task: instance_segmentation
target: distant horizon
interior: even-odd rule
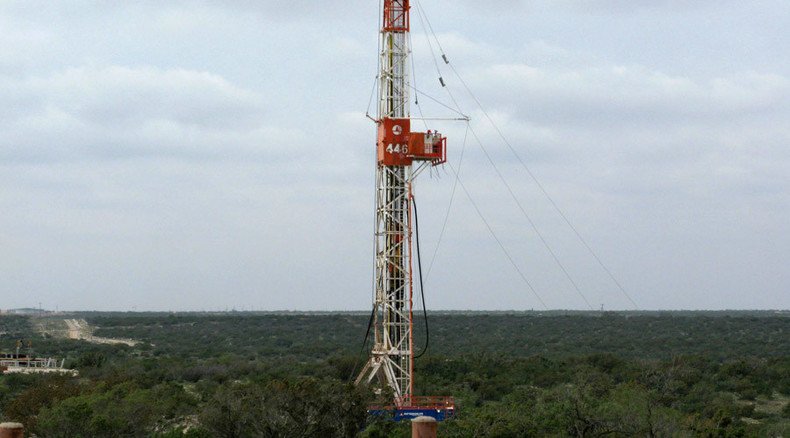
[[[315,309],[216,309],[193,310],[165,309],[155,310],[137,309],[117,310],[83,309],[56,310],[52,309],[24,308],[0,308],[0,315],[5,315],[9,312],[19,311],[42,312],[48,314],[86,313],[354,313],[369,314],[372,309],[339,309],[335,310]],[[443,309],[426,309],[430,313],[535,313],[558,312],[583,313],[646,313],[679,312],[713,313],[720,312],[771,312],[778,313],[790,312],[790,309],[768,309],[754,308],[752,309],[594,309],[590,310],[580,309]],[[415,319],[419,319],[420,315],[416,315],[417,310],[415,307]]]

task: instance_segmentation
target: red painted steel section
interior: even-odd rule
[[[416,396],[412,395],[404,398],[403,402],[398,408],[429,408],[454,409],[454,398],[451,396]]]
[[[375,410],[410,409],[440,409],[453,411],[455,407],[454,398],[451,396],[405,396],[397,406],[385,405],[371,405],[368,409]]]
[[[410,27],[409,18],[409,8],[410,10],[409,0],[384,0],[383,15],[383,21],[382,30],[386,32],[408,32]]]
[[[446,162],[446,137],[441,136],[438,132],[434,132],[428,131],[427,133],[417,132],[413,132],[409,134],[409,156],[415,160],[424,161],[431,161],[433,166]]]
[[[379,121],[378,128],[377,156],[379,164],[387,166],[407,166],[412,164],[412,158],[407,155],[409,149],[408,145],[409,141],[410,119],[406,118],[394,119],[384,118]]]

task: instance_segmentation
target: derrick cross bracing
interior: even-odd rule
[[[409,100],[409,0],[383,0],[380,42],[380,67],[378,87],[379,93],[376,124],[378,128],[377,142],[375,260],[373,327],[374,343],[369,359],[355,382],[368,384],[375,381],[381,387],[388,386],[394,392],[396,404],[402,405],[410,403],[413,392],[412,282],[411,213],[412,180],[424,167],[443,163],[446,158],[445,152],[446,139],[437,132],[411,132]]]

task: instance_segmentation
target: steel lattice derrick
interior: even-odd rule
[[[410,50],[408,43],[409,19],[409,0],[383,0],[383,12],[380,42],[380,66],[378,88],[379,92],[377,119],[378,128],[376,184],[376,203],[374,305],[373,317],[374,345],[369,359],[357,379],[357,383],[377,381],[383,386],[391,387],[397,402],[410,399],[412,394],[413,374],[411,225],[411,185],[414,174],[412,170],[413,155],[410,150],[409,66]],[[421,133],[416,138],[422,139],[425,135]]]
[[[411,132],[409,66],[411,52],[409,46],[409,0],[383,0],[382,24],[379,44],[380,70],[378,76],[377,139],[376,147],[377,159],[375,203],[375,262],[373,308],[370,325],[373,329],[373,347],[369,358],[356,380],[356,384],[377,382],[379,390],[389,387],[395,395],[394,405],[399,409],[412,410],[420,407],[421,399],[413,397],[414,344],[412,318],[413,292],[412,271],[412,183],[417,174],[429,166],[435,166],[446,162],[446,139],[437,131]],[[424,412],[453,412],[452,398],[442,398],[442,404],[434,403]]]

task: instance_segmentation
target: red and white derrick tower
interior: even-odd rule
[[[380,45],[379,97],[376,122],[378,127],[377,143],[375,261],[374,309],[373,316],[374,344],[368,360],[355,382],[368,384],[376,381],[381,387],[388,386],[395,394],[395,404],[400,407],[413,404],[413,372],[414,366],[412,320],[412,214],[411,205],[413,179],[426,167],[443,163],[446,159],[446,139],[437,132],[411,132],[409,65],[411,51],[409,45],[409,0],[383,0]]]

